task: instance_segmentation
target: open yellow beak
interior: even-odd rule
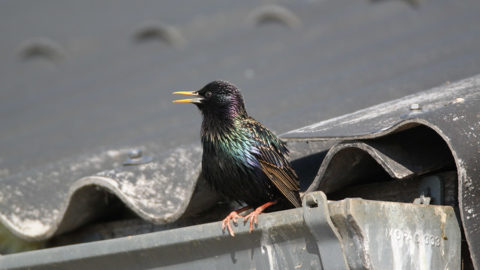
[[[199,96],[199,94],[195,91],[178,91],[171,94],[175,94],[184,95],[196,96],[197,98],[186,99],[174,100],[171,102],[176,103],[201,103],[203,99],[203,98]]]

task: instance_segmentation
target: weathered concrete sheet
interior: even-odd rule
[[[274,1],[286,10],[264,7],[265,3],[252,0],[162,1],[90,1],[70,2],[58,0],[45,2],[12,0],[0,2],[0,178],[69,158],[100,148],[116,149],[128,145],[143,145],[151,142],[162,144],[161,151],[198,140],[200,116],[194,106],[171,104],[173,90],[194,90],[215,79],[226,79],[238,85],[244,91],[248,112],[271,129],[282,132],[427,89],[478,74],[480,70],[480,15],[480,2],[476,0],[454,1],[420,1],[419,7],[412,6],[406,1],[331,0],[323,1]],[[277,19],[263,20],[268,13],[277,14]],[[176,46],[176,33],[180,33],[182,42]],[[52,50],[63,56],[50,56]],[[294,13],[293,26],[288,26]]]
[[[144,219],[159,224],[172,223],[184,214],[196,187],[200,168],[201,149],[197,144],[187,147],[180,147],[170,152],[160,153],[153,146],[102,151],[97,154],[81,155],[75,160],[63,160],[53,164],[45,171],[36,170],[26,171],[19,175],[4,179],[0,191],[0,222],[16,235],[27,240],[41,240],[49,238],[55,234],[71,230],[107,212],[109,207],[108,200],[111,194],[117,197],[131,210]],[[204,189],[203,200],[196,200],[197,208],[208,209],[218,198]],[[131,149],[144,149],[142,157],[132,158]],[[195,207],[189,209],[195,212]]]
[[[363,146],[370,144],[368,139],[378,138],[417,126],[425,126],[433,130],[441,137],[448,147],[454,159],[458,176],[458,197],[461,217],[466,238],[468,242],[474,265],[478,268],[480,264],[480,246],[477,244],[480,240],[480,186],[480,127],[480,75],[476,76],[430,90],[381,104],[349,114],[307,126],[288,132],[282,136],[291,140],[366,140],[356,145],[350,143],[350,147],[355,147],[369,154],[381,164],[388,161],[381,160],[377,153]],[[331,148],[320,168],[317,176],[309,190],[315,190],[321,186],[323,181],[328,180],[328,170],[339,150],[344,146],[340,145]],[[401,175],[396,177],[394,173],[391,178],[402,178]]]

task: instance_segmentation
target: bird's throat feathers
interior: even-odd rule
[[[227,106],[218,107],[210,108],[205,108],[201,110],[203,115],[202,130],[201,135],[210,138],[208,139],[216,140],[216,138],[230,134],[231,132],[235,132],[238,127],[238,123],[243,119],[247,118],[248,116],[243,103],[243,100],[237,100],[239,101],[234,101]]]
[[[201,131],[201,135],[203,140],[207,140],[211,142],[218,142],[228,138],[232,135],[232,133],[238,132],[239,121],[245,116],[241,115],[236,115],[232,117],[226,117],[226,114],[219,113],[211,116],[204,116]]]

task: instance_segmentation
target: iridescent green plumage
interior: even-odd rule
[[[278,138],[259,122],[248,116],[244,106],[243,98],[237,87],[225,81],[215,81],[208,84],[200,90],[195,92],[175,92],[179,94],[187,94],[196,96],[196,98],[176,101],[177,102],[191,102],[198,106],[203,115],[201,135],[203,148],[202,169],[202,175],[214,189],[228,198],[245,203],[252,207],[258,207],[270,201],[272,205],[278,202],[284,206],[297,207],[301,205],[299,194],[298,178],[287,159],[288,151],[285,143]],[[229,226],[229,231],[233,236],[233,232]],[[261,212],[263,207],[257,214]]]
[[[201,96],[210,96],[196,104],[204,115],[201,134],[203,147],[202,174],[215,190],[232,199],[244,202],[251,206],[257,206],[268,201],[285,198],[295,207],[300,206],[298,191],[299,187],[297,177],[286,158],[288,151],[284,142],[279,139],[259,122],[248,116],[244,106],[243,98],[238,88],[228,82],[220,81],[213,81],[197,93]]]

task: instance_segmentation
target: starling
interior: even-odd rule
[[[298,177],[287,159],[288,152],[287,145],[259,122],[248,116],[240,90],[231,83],[224,81],[213,81],[197,91],[179,91],[172,94],[189,95],[194,97],[190,99],[174,100],[175,103],[193,103],[198,107],[204,117],[201,128],[201,141],[203,146],[202,167],[202,175],[213,189],[228,199],[247,204],[247,206],[230,213],[222,222],[222,229],[227,228],[230,235],[234,236],[230,221],[236,222],[242,212],[255,208],[251,213],[243,217],[244,222],[249,222],[250,233],[253,229],[253,223],[258,224],[257,217],[268,207],[275,204],[290,208],[300,206]]]

